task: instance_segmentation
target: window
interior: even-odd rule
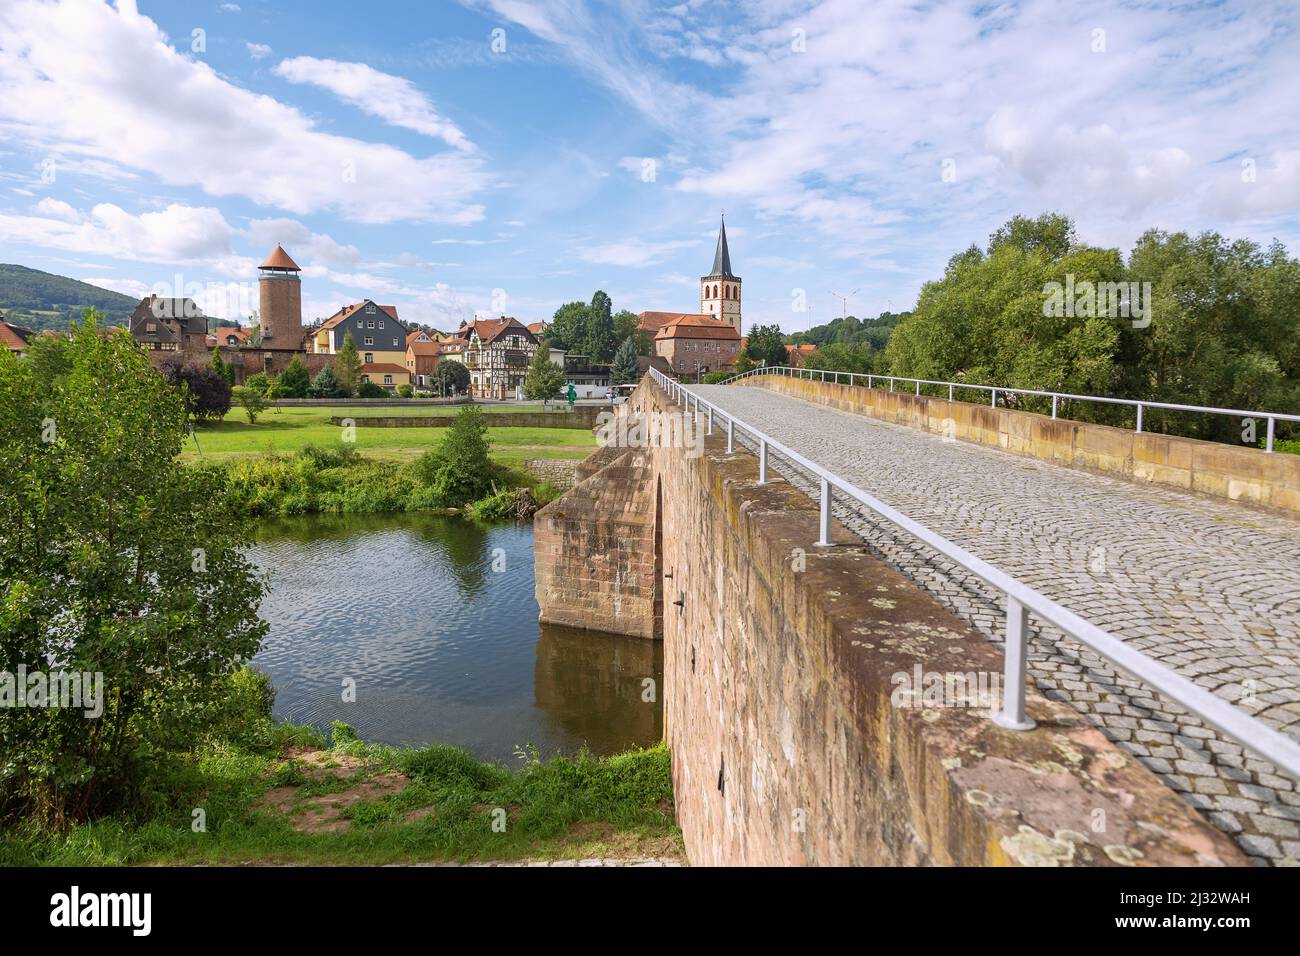
[[[378,328],[382,330],[385,326],[384,319],[383,321],[382,319],[378,321]]]
[[[376,307],[372,304],[368,304],[365,308],[365,312],[368,314],[374,314],[376,311]]]
[[[364,360],[366,364],[372,364],[374,361],[373,353],[366,353]]]
[[[370,319],[367,323],[367,328],[372,329],[375,327],[375,321]]]
[[[395,336],[392,340],[392,344],[396,347],[398,344],[398,340]],[[382,326],[382,321],[381,323],[381,328]]]
[[[368,382],[370,381],[369,376],[368,374],[363,374],[361,378],[363,382]]]
[[[372,336],[366,336],[364,339],[364,345],[369,346],[373,346],[374,341]]]
[[[384,384],[389,385],[393,384],[393,379],[391,374],[384,374]]]

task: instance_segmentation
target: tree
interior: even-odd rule
[[[588,312],[586,332],[582,347],[583,353],[594,363],[608,362],[612,356],[617,343],[611,311],[612,305],[610,298],[605,292],[598,290],[593,296]]]
[[[494,469],[490,459],[484,416],[476,406],[470,405],[461,409],[442,441],[437,447],[424,453],[415,463],[415,471],[421,482],[430,487],[434,502],[441,507],[459,507],[483,497],[492,490]]]
[[[336,378],[334,370],[327,366],[320,370],[313,379],[308,392],[309,397],[329,399],[349,397]]]
[[[624,384],[639,381],[641,375],[638,360],[639,356],[634,338],[629,336],[619,347],[615,354],[612,369],[612,376],[613,384]]]
[[[268,402],[264,394],[256,389],[245,386],[234,389],[235,399],[244,410],[248,420],[249,424],[255,424],[258,415],[268,407]]]
[[[614,317],[614,331],[615,341],[621,343],[632,337],[638,355],[650,355],[651,339],[648,333],[640,327],[640,318],[629,310],[620,310]]]
[[[29,707],[6,710],[0,722],[4,783],[0,788],[0,819],[23,817],[54,826],[104,813],[135,810],[158,793],[149,776],[170,789],[179,778],[181,753],[193,750],[226,700],[231,672],[255,653],[267,628],[256,613],[264,588],[242,549],[250,543],[243,519],[227,505],[224,474],[209,467],[185,467],[178,458],[187,429],[186,396],[151,368],[146,354],[123,329],[102,330],[94,310],[87,310],[68,344],[69,370],[45,391],[37,387],[35,367],[0,349],[0,543],[0,669],[103,675],[90,720],[80,708]]]
[[[548,348],[540,345],[535,351],[530,361],[528,371],[523,388],[524,398],[531,400],[547,400],[558,397],[566,384],[567,378],[564,368],[551,361]]]
[[[58,379],[67,374],[71,368],[71,362],[68,338],[62,333],[44,333],[33,337],[29,343],[23,360],[30,364],[35,371],[36,380],[42,390],[52,387]]]
[[[245,378],[244,387],[251,388],[256,390],[264,395],[268,394],[271,383],[271,378],[264,372],[259,372]]]
[[[220,352],[220,348],[213,348],[210,366],[214,372],[228,384],[233,386],[235,379],[235,370],[233,366],[225,362]]]
[[[576,352],[582,349],[586,338],[589,308],[586,303],[575,301],[560,306],[553,315],[553,319],[545,333],[545,343],[551,347],[562,350]]]
[[[751,327],[744,352],[752,363],[773,366],[789,365],[788,355],[783,337],[779,325],[755,325]]]
[[[818,349],[803,360],[803,368],[831,371],[863,373],[876,372],[876,353],[867,342],[853,346],[839,343],[832,343]]]
[[[389,393],[381,386],[376,383],[368,381],[363,381],[358,389],[357,397],[367,399],[385,398],[389,397]]]
[[[334,365],[334,374],[339,386],[345,393],[343,397],[351,397],[356,395],[361,379],[361,362],[351,332],[347,331],[343,343],[337,354]]]
[[[299,357],[295,355],[283,372],[277,378],[280,396],[287,398],[306,398],[311,384],[309,374]]]
[[[449,359],[438,361],[433,373],[440,395],[449,396],[467,392],[470,384],[470,374],[467,368],[463,363]]]
[[[183,364],[178,360],[163,364],[160,370],[164,380],[184,395],[188,416],[195,422],[206,422],[221,418],[230,410],[232,402],[232,387],[208,365]]]

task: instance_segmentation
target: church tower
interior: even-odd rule
[[[259,267],[259,315],[262,340],[269,348],[300,349],[303,336],[301,308],[301,286],[298,267],[279,244]]]
[[[701,278],[701,298],[700,313],[725,321],[741,333],[741,279],[732,273],[724,217],[721,224],[712,270],[710,274]]]

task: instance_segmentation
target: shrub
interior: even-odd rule
[[[280,397],[289,398],[306,398],[311,382],[306,368],[296,355],[276,380]]]
[[[309,460],[319,469],[346,467],[356,464],[361,458],[355,444],[341,442],[336,446],[325,446],[307,445],[298,452],[299,457]]]
[[[373,398],[388,398],[389,394],[384,388],[373,382],[366,381],[361,383],[357,391],[358,397],[370,399]]]
[[[411,398],[414,393],[414,389],[412,385],[408,383],[403,383],[397,387],[396,392],[397,396],[403,398]]]
[[[423,484],[432,489],[431,500],[437,502],[436,507],[457,507],[481,498],[491,491],[495,469],[488,456],[489,449],[483,415],[476,406],[465,406],[458,414],[439,446],[424,453],[414,464],[415,474]]]
[[[271,384],[271,379],[263,372],[259,372],[246,378],[244,382],[244,387],[255,390],[265,396],[267,395]]]
[[[703,384],[719,384],[732,377],[735,373],[729,370],[722,370],[713,372],[705,373],[702,377]]]
[[[337,379],[334,370],[328,366],[319,371],[313,380],[308,391],[308,396],[314,398],[334,399],[347,397],[348,393],[341,385]]]
[[[195,421],[203,422],[221,418],[230,410],[232,399],[232,387],[209,365],[186,365],[178,361],[164,363],[160,370],[165,381],[183,393],[188,416]]]

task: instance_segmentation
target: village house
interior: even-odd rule
[[[207,336],[207,345],[211,348],[222,346],[235,348],[246,344],[253,332],[251,328],[240,326],[225,326],[219,325]]]
[[[432,377],[439,358],[440,344],[436,339],[422,330],[415,330],[407,335],[406,367],[413,386],[420,389],[427,388],[432,384]]]
[[[9,322],[0,318],[0,342],[10,351],[21,357],[27,352],[28,345],[36,333],[32,330]]]
[[[151,362],[156,366],[179,355],[182,361],[197,360],[209,352],[208,331],[209,319],[191,298],[166,298],[152,294],[140,300],[128,319],[128,327],[132,338],[149,350]]]
[[[539,339],[528,327],[511,317],[502,316],[498,319],[475,321],[463,324],[448,342],[440,343],[439,358],[462,362],[470,372],[472,396],[497,399],[515,398],[519,393],[527,376],[528,365],[539,344]]]

